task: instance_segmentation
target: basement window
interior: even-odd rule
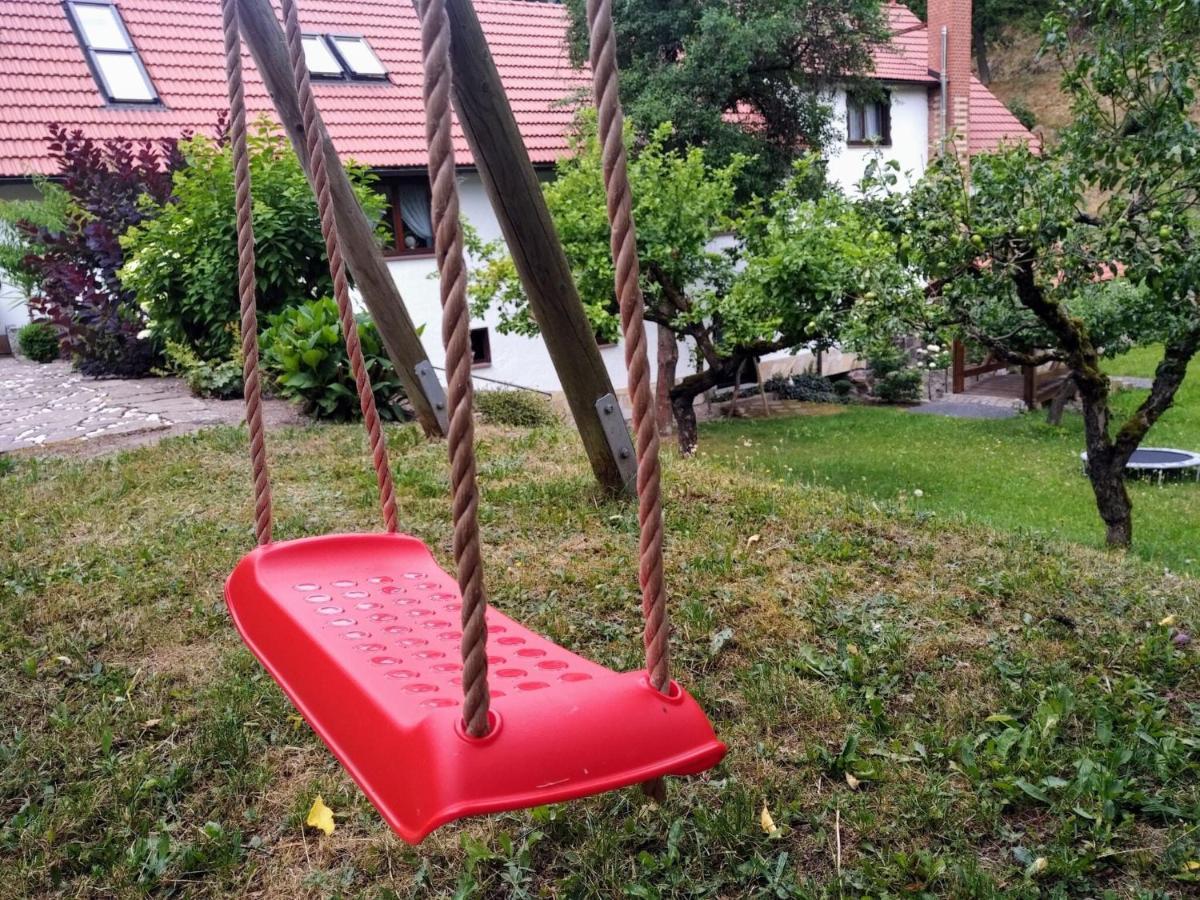
[[[159,98],[137,50],[125,26],[118,8],[105,0],[68,0],[66,8],[71,24],[99,88],[107,103],[122,103],[153,104],[159,102]]]
[[[852,145],[876,145],[891,146],[890,97],[886,96],[882,99],[865,99],[851,95],[847,99],[847,133],[848,143]]]
[[[484,327],[470,329],[470,342],[472,354],[472,366],[479,367],[490,365],[492,361],[490,343],[489,329]]]

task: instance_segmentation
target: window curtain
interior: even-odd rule
[[[427,246],[431,245],[433,236],[429,195],[426,186],[420,181],[415,180],[400,183],[397,191],[401,217],[407,229]]]
[[[882,132],[881,111],[880,104],[876,103],[865,104],[864,111],[863,139],[877,141],[882,138]]]

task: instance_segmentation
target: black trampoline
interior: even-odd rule
[[[1139,448],[1134,453],[1125,467],[1130,474],[1155,477],[1161,484],[1168,475],[1193,476],[1200,481],[1200,453],[1168,448]],[[1088,456],[1085,451],[1080,456],[1086,468]]]

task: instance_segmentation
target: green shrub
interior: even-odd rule
[[[34,322],[25,325],[18,330],[17,338],[21,352],[31,360],[41,363],[47,363],[57,360],[60,354],[60,336],[57,328],[48,322]]]
[[[822,376],[811,373],[801,373],[789,377],[777,376],[768,383],[767,388],[782,399],[820,403],[831,403],[837,400],[832,383]]]
[[[192,394],[197,397],[227,400],[235,399],[243,395],[243,365],[239,347],[235,344],[235,352],[230,358],[223,360],[203,360],[187,346],[173,342],[168,342],[164,353],[169,363],[168,371],[184,380]]]
[[[514,390],[482,390],[475,393],[475,404],[482,420],[489,424],[529,428],[541,427],[557,423],[559,420],[548,399],[539,394],[528,391]]]
[[[1037,124],[1037,117],[1035,112],[1031,108],[1018,98],[1012,98],[1007,104],[1010,111],[1017,120],[1028,130],[1033,130]]]
[[[844,400],[848,399],[853,392],[854,388],[854,384],[847,378],[842,378],[833,382],[833,388],[835,393],[839,399]]]
[[[270,325],[261,335],[262,363],[280,395],[300,403],[306,413],[316,418],[343,421],[361,416],[359,402],[341,332],[337,305],[332,298],[323,298],[287,309],[269,318]],[[405,397],[401,383],[384,351],[377,327],[364,316],[359,316],[358,330],[379,413],[386,420],[400,420],[407,417],[402,405]]]
[[[923,378],[922,373],[911,365],[907,354],[899,348],[891,345],[872,351],[868,357],[868,368],[872,377],[872,392],[875,397],[885,403],[910,403],[920,400]]]
[[[0,201],[0,271],[6,275],[5,280],[15,285],[24,296],[31,296],[38,292],[41,281],[41,271],[33,262],[47,250],[44,236],[63,230],[69,218],[71,209],[71,197],[62,187],[41,176],[36,176],[33,183],[41,195],[41,199]]]
[[[149,313],[152,331],[162,339],[191,347],[201,359],[223,359],[231,352],[229,324],[238,320],[236,217],[230,147],[199,136],[179,144],[187,165],[174,174],[171,200],[153,206],[147,219],[121,237],[126,262],[120,271],[121,283]],[[261,119],[249,136],[250,165],[253,182],[257,302],[264,315],[331,294],[331,283],[315,202],[306,177],[289,143],[270,122]],[[383,198],[369,187],[370,175],[360,168],[350,167],[350,175],[367,214],[376,219],[383,211]]]

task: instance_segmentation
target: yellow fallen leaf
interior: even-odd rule
[[[1194,860],[1190,860],[1185,865],[1185,869],[1191,872],[1200,871],[1200,861]]]
[[[1173,615],[1168,615],[1159,622],[1159,626],[1166,626],[1168,627],[1174,625],[1176,621],[1176,617]]]
[[[747,539],[746,543],[747,547],[751,546],[761,540],[761,536],[758,534],[753,534]]]
[[[763,807],[761,812],[760,821],[763,831],[768,834],[776,834],[778,830],[768,809],[766,802],[764,801]]]
[[[847,645],[847,651],[850,655],[854,656],[858,656],[860,653],[859,649],[856,644],[851,643]]]
[[[1045,871],[1048,866],[1048,860],[1044,857],[1037,857],[1034,861],[1028,868],[1027,872],[1031,875],[1036,875]]]
[[[856,790],[860,785],[861,781],[852,774],[846,771],[845,778],[847,784],[852,790]]]
[[[332,834],[336,828],[332,810],[325,804],[321,796],[317,795],[309,811],[306,821],[307,825],[321,830],[328,836]]]

